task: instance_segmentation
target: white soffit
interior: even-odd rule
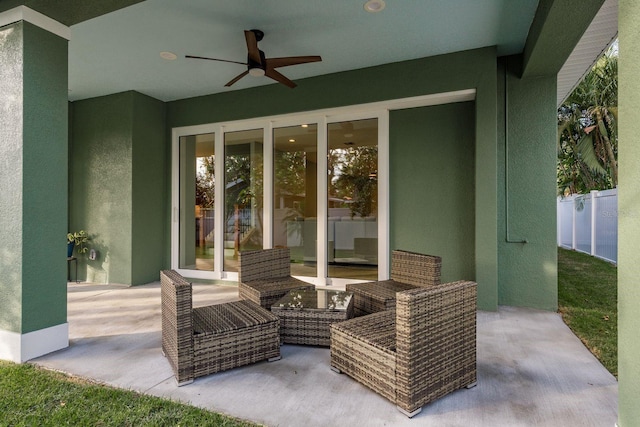
[[[70,28],[44,15],[25,6],[20,6],[0,13],[0,27],[22,21],[26,21],[61,37],[67,40],[70,40],[71,36]]]
[[[559,72],[557,78],[557,106],[560,106],[582,79],[596,61],[612,43],[616,39],[618,30],[618,0],[606,0],[590,25]]]

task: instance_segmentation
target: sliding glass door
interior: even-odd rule
[[[293,275],[320,285],[338,283],[342,280],[375,280],[387,270],[379,270],[380,232],[382,220],[380,214],[379,115],[344,118],[313,115],[299,119],[256,120],[230,124],[216,124],[174,129],[174,168],[173,187],[172,266],[190,278],[237,279],[238,255],[242,251],[273,247],[289,247],[291,254],[291,271]]]
[[[328,152],[327,205],[328,277],[333,278],[342,278],[374,280],[378,277],[378,119],[365,119],[328,123]]]
[[[179,258],[178,266],[180,269],[213,271],[215,254],[214,221],[215,169],[215,135],[211,133],[195,135],[183,136],[179,139]]]
[[[224,271],[237,272],[238,268],[238,252],[246,250],[262,249],[263,243],[263,129],[254,129],[231,132],[226,132],[224,136],[225,168],[224,201]]]
[[[289,247],[291,255],[291,269],[293,275],[311,277],[317,277],[317,216],[317,181],[318,166],[317,131],[317,124],[299,124],[301,125],[277,128],[273,129],[273,170],[274,178],[273,201],[273,247]]]

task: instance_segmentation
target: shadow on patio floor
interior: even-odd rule
[[[329,367],[329,352],[327,348],[287,345],[282,346],[282,360],[270,363],[263,362],[197,379],[193,384],[177,388],[169,365],[161,352],[160,283],[134,287],[68,284],[68,318],[70,333],[70,347],[34,360],[36,364],[123,388],[182,401],[197,406],[272,426],[403,426],[614,426],[617,419],[617,403],[618,387],[615,379],[582,344],[565,325],[558,314],[524,308],[500,307],[499,312],[478,312],[478,386],[470,390],[462,389],[424,407],[422,412],[411,420],[398,412],[393,404],[346,376],[333,373]],[[237,300],[237,288],[229,286],[195,284],[194,289],[194,306]]]

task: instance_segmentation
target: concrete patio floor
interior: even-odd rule
[[[463,389],[425,406],[420,414],[410,420],[400,413],[393,404],[346,376],[337,374],[329,369],[329,349],[304,346],[285,345],[281,348],[282,360],[273,363],[264,362],[200,378],[190,385],[177,387],[170,367],[161,352],[160,283],[134,287],[76,284],[68,284],[68,319],[70,331],[70,347],[36,359],[36,364],[118,387],[176,400],[270,426],[492,426],[614,426],[617,419],[618,383],[565,325],[558,314],[524,308],[500,307],[499,312],[478,312],[478,386],[470,390]],[[237,300],[237,287],[230,285],[194,284],[194,306]]]

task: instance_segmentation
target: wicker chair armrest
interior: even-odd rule
[[[178,384],[187,383],[193,380],[193,331],[192,308],[192,285],[179,274],[172,270],[165,270],[160,272],[161,284],[161,306],[162,328],[162,348],[172,367]]]
[[[396,302],[397,380],[402,386],[397,389],[397,404],[405,410],[411,412],[433,400],[476,381],[476,328],[477,286],[475,282],[467,281],[459,281],[426,288],[409,290],[398,293]]]

